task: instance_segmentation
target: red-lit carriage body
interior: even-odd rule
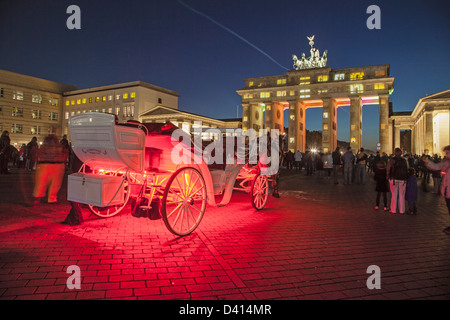
[[[263,209],[268,199],[269,183],[266,176],[261,175],[258,168],[242,164],[207,165],[194,150],[193,146],[183,142],[191,141],[191,137],[180,130],[176,131],[185,135],[184,139],[175,139],[172,134],[178,128],[170,124],[143,124],[136,122],[118,123],[115,115],[102,113],[85,113],[69,118],[69,132],[73,151],[83,164],[79,172],[69,176],[68,189],[68,200],[87,205],[90,211],[100,217],[111,217],[117,214],[132,200],[132,212],[153,210],[161,215],[167,228],[173,233],[180,236],[188,235],[197,228],[204,214],[207,205],[224,206],[230,201],[233,190],[239,189],[251,193],[253,207],[258,210]],[[178,162],[172,160],[174,147],[191,160]],[[216,195],[222,195],[221,201],[216,203]]]

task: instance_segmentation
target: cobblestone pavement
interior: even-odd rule
[[[12,175],[0,175],[0,299],[41,299],[45,300],[62,299],[222,299],[245,300],[284,299],[450,299],[450,237],[441,231],[450,224],[450,220],[445,203],[439,204],[439,196],[419,191],[418,214],[414,216],[388,213],[374,210],[374,183],[369,175],[366,185],[343,185],[340,176],[340,184],[334,185],[332,179],[311,177],[295,171],[282,171],[280,184],[281,198],[277,199],[271,196],[265,209],[257,213],[253,208],[248,194],[235,192],[229,205],[219,208],[207,207],[204,219],[197,230],[187,237],[176,238],[166,229],[162,220],[153,221],[132,216],[128,209],[111,219],[99,219],[84,212],[86,221],[81,225],[72,227],[61,223],[69,211],[64,185],[59,196],[61,205],[42,204],[35,208],[25,207],[24,202],[29,200],[33,185],[33,174],[13,168]],[[72,265],[81,267],[81,289],[69,290],[66,285],[68,277],[67,268]],[[367,289],[367,280],[373,274],[366,272],[370,265],[379,266],[381,273],[381,289]]]

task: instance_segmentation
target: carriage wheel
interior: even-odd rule
[[[114,205],[106,207],[99,207],[91,205],[88,205],[89,210],[94,214],[101,218],[107,218],[112,217],[118,214],[126,205],[130,197],[130,187],[129,183],[127,179],[125,179],[123,183],[124,191],[124,200],[123,204],[118,205]]]
[[[185,167],[176,171],[169,179],[165,188],[161,204],[161,214],[166,227],[174,234],[180,236],[184,236],[193,232],[200,223],[205,211],[207,198],[206,185],[202,176],[199,171],[193,168]]]
[[[252,197],[252,204],[254,208],[258,210],[262,210],[266,204],[267,203],[269,187],[267,176],[258,174],[254,179],[252,183],[251,191]]]

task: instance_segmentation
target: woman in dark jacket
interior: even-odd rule
[[[379,206],[380,198],[381,194],[383,195],[384,209],[384,211],[388,211],[387,200],[387,193],[389,189],[388,185],[386,167],[386,163],[382,160],[381,160],[376,164],[374,176],[374,180],[376,181],[376,186],[375,190],[377,193],[375,210],[378,210]]]

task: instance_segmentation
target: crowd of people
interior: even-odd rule
[[[354,184],[365,185],[368,175],[375,180],[375,210],[379,210],[381,199],[384,211],[394,213],[417,215],[417,208],[418,190],[429,192],[429,186],[432,180],[432,188],[431,192],[444,197],[450,214],[450,146],[446,146],[443,150],[445,154],[444,158],[436,154],[432,156],[424,154],[420,155],[403,153],[400,148],[395,148],[394,153],[389,156],[384,152],[372,154],[366,153],[363,147],[355,153],[349,146],[345,152],[341,151],[339,147],[330,154],[326,155],[316,152],[309,152],[303,155],[299,150],[295,153],[288,151],[282,154],[282,166],[289,170],[300,170],[305,169],[306,175],[311,176],[316,175],[319,180],[326,176],[333,179],[334,184],[339,184],[339,176],[343,175],[343,185],[349,185]],[[443,231],[450,234],[450,226]],[[388,195],[390,195],[390,200],[388,203]]]
[[[0,141],[0,169],[1,174],[11,174],[8,165],[12,162],[12,166],[34,173],[36,178],[32,196],[33,200],[28,205],[35,206],[41,202],[42,198],[47,197],[47,203],[52,204],[58,204],[57,195],[61,187],[65,171],[69,166],[70,156],[69,158],[70,148],[69,143],[65,134],[61,140],[54,134],[50,134],[44,138],[42,142],[38,143],[37,137],[33,137],[29,143],[23,144],[18,148],[14,147],[11,143],[8,131],[3,131]]]

